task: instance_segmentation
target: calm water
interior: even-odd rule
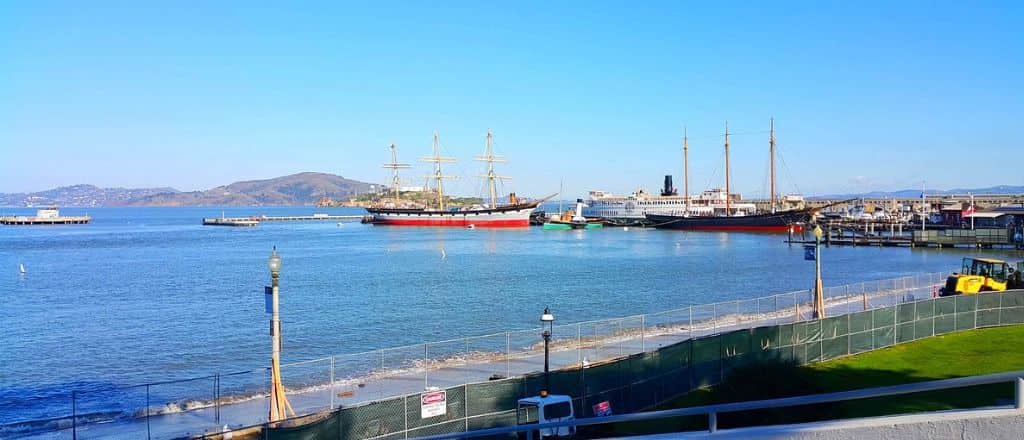
[[[64,415],[69,389],[133,384],[263,367],[269,355],[262,286],[270,281],[265,262],[274,244],[284,259],[281,302],[284,325],[284,362],[420,342],[532,327],[544,306],[549,305],[562,323],[575,322],[808,288],[812,284],[813,265],[802,260],[802,249],[783,244],[784,235],[692,233],[631,228],[582,231],[503,230],[375,227],[350,222],[266,223],[254,228],[202,227],[200,218],[219,215],[222,209],[175,208],[88,209],[95,222],[85,226],[43,227],[0,227],[0,323],[0,365],[0,423]],[[954,269],[967,251],[860,248],[833,248],[823,251],[827,285]],[[311,214],[313,208],[228,208],[226,214]],[[316,211],[357,215],[361,210],[331,209]],[[28,273],[19,276],[18,265],[23,263]],[[65,209],[67,215],[85,211]]]

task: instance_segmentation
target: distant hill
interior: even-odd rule
[[[138,199],[159,194],[176,194],[178,190],[171,188],[144,188],[138,189],[116,188],[102,188],[92,185],[83,184],[61,187],[44,191],[29,193],[0,193],[0,206],[18,207],[55,205],[63,207],[92,207],[124,205]]]
[[[291,175],[263,180],[243,181],[213,188],[205,191],[156,194],[134,200],[128,204],[134,206],[249,206],[272,205],[314,205],[322,196],[334,199],[347,199],[357,194],[370,191],[372,184],[348,179],[334,174],[307,172]]]
[[[945,195],[988,194],[1024,194],[1024,186],[999,185],[985,188],[975,188],[971,189],[959,188],[947,190],[926,189],[924,191],[926,195],[935,196]],[[809,197],[813,199],[838,199],[861,198],[920,198],[922,191],[921,189],[906,189],[895,191],[874,191],[862,193],[834,194]]]
[[[131,189],[117,188],[100,188],[90,185],[78,185],[30,194],[0,194],[0,206],[28,206],[55,205],[65,207],[134,206],[218,206],[313,205],[322,197],[328,197],[336,200],[349,198],[358,194],[370,191],[372,184],[358,181],[327,173],[304,172],[292,175],[263,180],[242,181],[202,191],[182,192],[172,188]]]

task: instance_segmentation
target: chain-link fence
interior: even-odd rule
[[[334,356],[281,365],[288,397],[297,414],[313,414],[373,401],[388,402],[392,396],[416,396],[425,389],[444,389],[471,395],[475,383],[498,383],[541,370],[544,362],[540,329],[529,329]],[[56,432],[57,436],[147,438],[166,438],[213,433],[267,422],[268,369],[262,369],[129,387],[74,391],[67,399],[66,416],[49,420],[32,430]],[[645,352],[659,353],[683,342],[743,329],[804,322],[814,318],[812,291],[805,290],[764,297],[694,306],[648,314],[554,326],[550,360],[552,370],[584,366],[587,373],[606,361]],[[935,273],[826,288],[824,294],[825,316],[852,315],[884,307],[934,297],[945,276]],[[676,391],[672,386],[656,389],[654,394]],[[468,416],[469,423],[491,412]],[[414,423],[411,429],[429,429]]]
[[[700,387],[719,383],[733,368],[768,359],[785,359],[804,364],[828,360],[960,330],[1024,323],[1024,290],[938,298],[901,297],[894,303],[817,320],[742,329],[683,341],[651,351],[632,354],[609,362],[560,370],[550,373],[551,392],[572,396],[577,417],[592,417],[594,405],[607,403],[618,414],[647,408]],[[516,423],[516,403],[519,398],[535,395],[543,385],[543,374],[531,374],[520,377],[451,387],[444,390],[447,396],[446,411],[443,415],[424,417],[420,406],[421,393],[341,409],[310,425],[267,429],[260,438],[279,440],[316,438],[353,440],[410,438],[434,434],[459,432]]]

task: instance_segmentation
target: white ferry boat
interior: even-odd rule
[[[627,196],[616,195],[602,191],[590,191],[587,206],[583,214],[588,217],[601,217],[616,220],[643,220],[646,215],[705,216],[726,215],[726,190],[719,188],[708,190],[695,197],[680,196],[671,185],[671,176],[666,176],[665,186],[660,195],[651,194],[642,189],[638,190]],[[732,216],[754,215],[757,211],[754,203],[742,202],[739,195],[733,194],[729,205]]]

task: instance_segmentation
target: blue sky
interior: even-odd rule
[[[203,189],[238,180],[271,177],[303,171],[326,171],[366,181],[386,182],[387,144],[398,143],[400,159],[411,162],[429,152],[432,130],[439,129],[445,153],[461,160],[449,170],[464,177],[450,186],[464,194],[481,194],[480,163],[470,160],[482,151],[487,127],[494,131],[497,151],[510,157],[502,172],[514,177],[504,188],[536,196],[556,192],[563,177],[568,197],[596,188],[624,193],[639,186],[656,189],[665,173],[681,177],[681,130],[689,126],[692,192],[721,184],[722,132],[728,119],[732,132],[733,187],[749,197],[767,194],[767,131],[769,117],[776,117],[781,191],[813,194],[927,186],[940,188],[1024,184],[1024,173],[1005,165],[1012,154],[1019,165],[1024,143],[1024,8],[1021,3],[913,2],[764,2],[724,5],[719,2],[386,2],[341,3],[179,2],[67,3],[36,1],[0,4],[0,192],[39,190],[83,182],[106,186],[171,186],[184,190]],[[406,176],[419,182],[427,167],[420,165]]]

